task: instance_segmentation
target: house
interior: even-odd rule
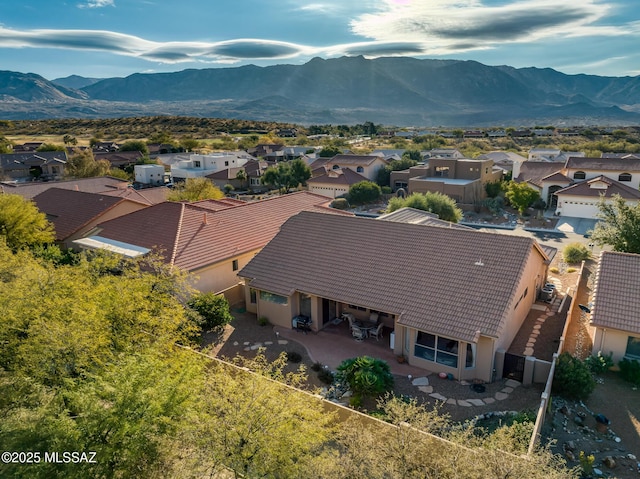
[[[358,319],[368,318],[373,312],[393,334],[393,348],[396,355],[405,357],[411,365],[430,371],[449,373],[459,379],[493,381],[496,351],[508,348],[527,315],[547,275],[548,258],[534,239],[476,231],[357,217],[330,215],[306,211],[292,217],[284,223],[278,233],[239,273],[245,284],[246,309],[266,318],[274,325],[291,328],[293,318],[299,315],[310,316],[312,329],[320,330],[345,312]]]
[[[477,159],[489,159],[493,161],[493,165],[502,169],[507,172],[519,171],[520,167],[527,159],[516,153],[504,151],[494,151],[477,156]]]
[[[47,180],[55,180],[64,177],[64,170],[67,160],[66,152],[62,151],[47,151],[45,152],[26,152],[20,153],[0,154],[0,178],[11,180],[26,181],[36,178]]]
[[[533,148],[529,150],[528,157],[528,161],[555,161],[556,157],[560,156],[563,151],[559,149],[541,148]]]
[[[604,354],[612,353],[614,362],[618,363],[622,358],[640,360],[640,293],[640,255],[634,254],[603,251],[599,259],[594,289],[590,323],[594,355],[600,351]]]
[[[134,172],[135,182],[145,185],[162,186],[165,184],[165,170],[163,165],[143,164],[145,165],[134,165]]]
[[[128,187],[128,181],[108,176],[103,177],[81,178],[64,181],[36,182],[20,183],[0,183],[0,192],[4,192],[14,194],[18,194],[27,199],[31,199],[38,194],[51,188],[57,188],[73,190],[91,193],[106,193],[116,190],[126,190]]]
[[[434,148],[423,153],[423,157],[426,159],[435,158],[464,158],[464,156],[459,150],[452,148]]]
[[[621,158],[604,158],[582,157],[570,157],[566,162],[565,167],[567,176],[575,181],[588,180],[603,175],[617,181],[622,182],[637,190],[640,188],[640,159],[630,158],[625,157]]]
[[[219,200],[206,200],[192,203],[166,202],[102,223],[88,236],[75,242],[78,247],[87,249],[110,248],[113,242],[125,249],[134,251],[145,250],[162,254],[166,263],[191,273],[193,286],[200,291],[223,293],[233,302],[238,302],[240,289],[237,271],[246,265],[277,233],[284,222],[293,215],[308,210],[345,215],[352,214],[329,208],[330,198],[306,192],[299,192],[248,203],[226,198]]]
[[[311,169],[313,170],[320,166],[324,166],[326,170],[344,170],[348,168],[364,177],[370,181],[375,181],[378,170],[386,166],[387,162],[382,156],[376,155],[365,155],[343,154],[338,154],[331,158],[320,158],[310,165]]]
[[[97,151],[93,153],[95,161],[104,160],[108,160],[112,167],[119,168],[123,168],[127,166],[134,165],[143,160],[145,155],[139,151]]]
[[[307,180],[308,187],[310,192],[326,196],[332,198],[336,198],[349,192],[350,187],[355,184],[362,181],[368,181],[368,178],[348,168],[342,169],[328,169],[325,173]]]
[[[92,149],[94,152],[114,152],[118,151],[120,147],[121,146],[114,142],[96,142],[92,145]]]
[[[409,207],[404,207],[389,213],[387,213],[377,217],[378,220],[391,221],[440,227],[471,230],[474,228],[443,220],[440,220],[438,215],[433,213]]]
[[[259,144],[254,147],[246,150],[246,153],[255,158],[262,158],[275,152],[281,151],[285,146],[281,144]]]
[[[620,182],[611,179],[601,175],[601,176],[577,183],[568,186],[555,192],[557,200],[556,214],[564,216],[584,218],[595,218],[599,211],[598,205],[603,197],[606,202],[611,202],[614,195],[619,195],[631,206],[640,203],[640,191]]]
[[[53,224],[55,231],[55,239],[57,243],[66,248],[73,248],[73,241],[84,236],[95,228],[98,223],[130,213],[147,207],[148,205],[130,199],[57,188],[51,188],[33,197],[33,201],[40,211],[44,213],[49,221]]]
[[[205,155],[193,154],[189,155],[189,159],[181,159],[170,165],[171,177],[174,181],[184,181],[189,178],[193,178],[204,177],[215,172],[230,168],[244,166],[249,160],[256,159],[244,151],[231,152],[215,153]]]

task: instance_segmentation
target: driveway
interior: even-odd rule
[[[583,235],[594,228],[598,220],[594,219],[589,219],[573,217],[560,217],[556,227],[559,230],[566,233],[573,233]]]

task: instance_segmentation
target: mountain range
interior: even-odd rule
[[[247,66],[228,68],[192,69],[171,73],[134,74],[124,78],[86,78],[75,75],[50,81],[36,74],[0,71],[0,117],[4,119],[94,118],[160,115],[216,117],[312,124],[350,124],[371,121],[378,124],[401,126],[481,126],[550,124],[561,125],[627,125],[640,123],[640,77],[610,77],[591,75],[567,75],[549,68],[515,68],[507,66],[489,66],[473,61],[390,58],[366,59],[362,57],[343,57],[334,59],[315,58],[303,65]]]

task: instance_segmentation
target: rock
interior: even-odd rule
[[[564,445],[565,450],[574,451],[576,449],[574,441],[567,441]]]
[[[566,457],[568,461],[574,461],[576,460],[575,456],[573,452],[569,450],[565,451],[565,457]]]
[[[593,474],[598,477],[601,477],[603,474],[602,470],[598,469],[599,468],[594,468],[593,470]]]
[[[611,456],[606,456],[603,460],[603,464],[609,468],[613,469],[614,468],[616,467],[616,463],[615,459]]]
[[[637,457],[633,454],[628,454],[627,457],[627,459],[632,460],[637,460]]]
[[[579,411],[576,413],[580,418],[585,419],[586,417],[586,413],[582,411]]]
[[[616,443],[620,443],[621,442],[621,438],[619,437],[615,437],[614,440]]]
[[[575,424],[582,426],[583,424],[583,418],[579,416],[575,416],[574,419]]]
[[[559,410],[559,412],[566,416],[568,416],[570,411],[569,412],[569,408],[565,405],[563,405]]]

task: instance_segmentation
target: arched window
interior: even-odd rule
[[[628,173],[621,173],[619,176],[618,181],[623,182],[630,182],[632,179],[632,175]]]
[[[586,177],[586,175],[584,171],[576,171],[573,176],[574,179],[579,180],[584,180]]]
[[[364,168],[362,166],[358,166],[357,168],[357,172],[359,173],[363,173],[364,172]]]
[[[335,170],[341,169],[340,168],[340,166],[338,165],[333,165],[332,169]]]

